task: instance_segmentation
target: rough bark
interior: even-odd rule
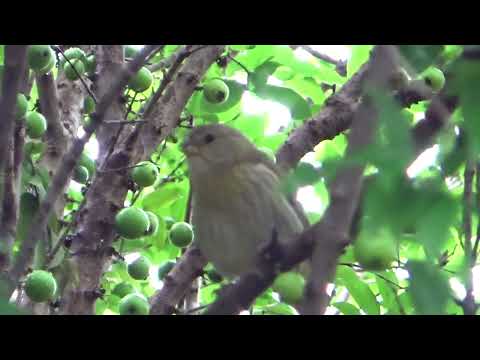
[[[5,50],[3,81],[1,85],[0,112],[0,221],[0,272],[4,272],[10,265],[12,248],[15,237],[16,222],[18,209],[15,205],[17,196],[16,182],[15,178],[14,147],[17,95],[22,86],[22,80],[25,75],[27,46],[17,45],[6,45]]]

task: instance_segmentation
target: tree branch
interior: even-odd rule
[[[14,284],[18,283],[21,277],[25,274],[26,268],[31,261],[35,246],[38,232],[45,228],[48,218],[58,197],[61,195],[61,191],[69,179],[72,172],[77,163],[86,143],[103,119],[109,107],[112,103],[119,95],[121,91],[127,84],[130,78],[140,69],[148,55],[155,50],[156,46],[146,46],[134,59],[119,75],[109,91],[103,96],[98,105],[90,125],[86,130],[85,135],[81,138],[75,139],[72,147],[64,157],[64,159],[53,179],[44,201],[42,202],[25,239],[21,246],[18,256],[10,272],[10,277]]]
[[[5,50],[4,69],[0,103],[0,202],[1,206],[0,211],[1,218],[0,227],[0,271],[4,272],[10,263],[11,253],[14,240],[17,211],[15,204],[16,194],[15,190],[14,153],[14,135],[17,95],[22,84],[22,80],[25,75],[27,46],[19,45],[6,45]]]
[[[333,58],[314,49],[312,47],[308,45],[290,45],[291,49],[295,49],[299,47],[303,49],[308,52],[316,58],[331,64],[335,65],[336,70],[338,74],[342,76],[346,76],[347,74],[346,62],[344,61],[333,59]]]
[[[304,155],[313,150],[314,147],[323,140],[332,139],[340,133],[348,129],[352,121],[353,114],[357,106],[359,97],[361,96],[362,84],[369,71],[371,66],[370,61],[367,61],[356,74],[352,76],[348,82],[342,86],[340,90],[328,98],[319,114],[299,127],[292,131],[285,143],[281,146],[276,155],[277,159],[277,163],[282,169],[287,170],[293,168]]]
[[[153,315],[165,315],[172,314],[175,310],[177,305],[190,288],[192,282],[198,277],[202,275],[202,269],[206,266],[207,262],[197,247],[191,246],[177,262],[175,266],[164,279],[164,284],[161,290],[157,291],[150,300],[151,305],[150,314]]]

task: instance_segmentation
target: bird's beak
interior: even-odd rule
[[[187,141],[183,144],[182,148],[184,153],[189,157],[197,155],[199,155],[199,151],[198,147],[189,143],[189,141]]]

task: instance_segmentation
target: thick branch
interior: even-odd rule
[[[150,300],[151,305],[151,309],[150,313],[153,315],[165,315],[172,314],[176,309],[177,305],[190,288],[192,282],[199,276],[201,276],[203,267],[208,263],[198,248],[192,246],[187,250],[164,280],[164,284],[161,290],[157,291]]]
[[[1,217],[0,220],[0,271],[4,271],[9,266],[11,254],[11,249],[14,241],[17,210],[15,206],[16,192],[16,186],[14,166],[14,135],[17,95],[22,84],[22,80],[25,75],[27,46],[13,45],[7,45],[5,48],[5,66],[1,91],[0,108],[0,210]]]
[[[332,139],[340,133],[348,129],[352,121],[352,116],[357,106],[359,97],[361,96],[362,84],[370,69],[370,63],[368,60],[361,68],[338,92],[329,97],[326,101],[324,106],[318,115],[293,131],[287,140],[277,152],[277,162],[282,169],[287,170],[295,166],[302,157],[307,153],[313,150],[316,145],[323,140]]]

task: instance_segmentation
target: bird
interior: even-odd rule
[[[256,267],[260,247],[271,239],[274,232],[280,244],[292,241],[305,229],[305,222],[298,210],[282,191],[282,176],[274,161],[270,158],[237,129],[221,124],[208,124],[193,128],[182,145],[182,149],[186,156],[192,195],[192,213],[191,220],[194,232],[194,242],[208,261],[212,263],[216,270],[226,278],[235,278],[251,271]]]

